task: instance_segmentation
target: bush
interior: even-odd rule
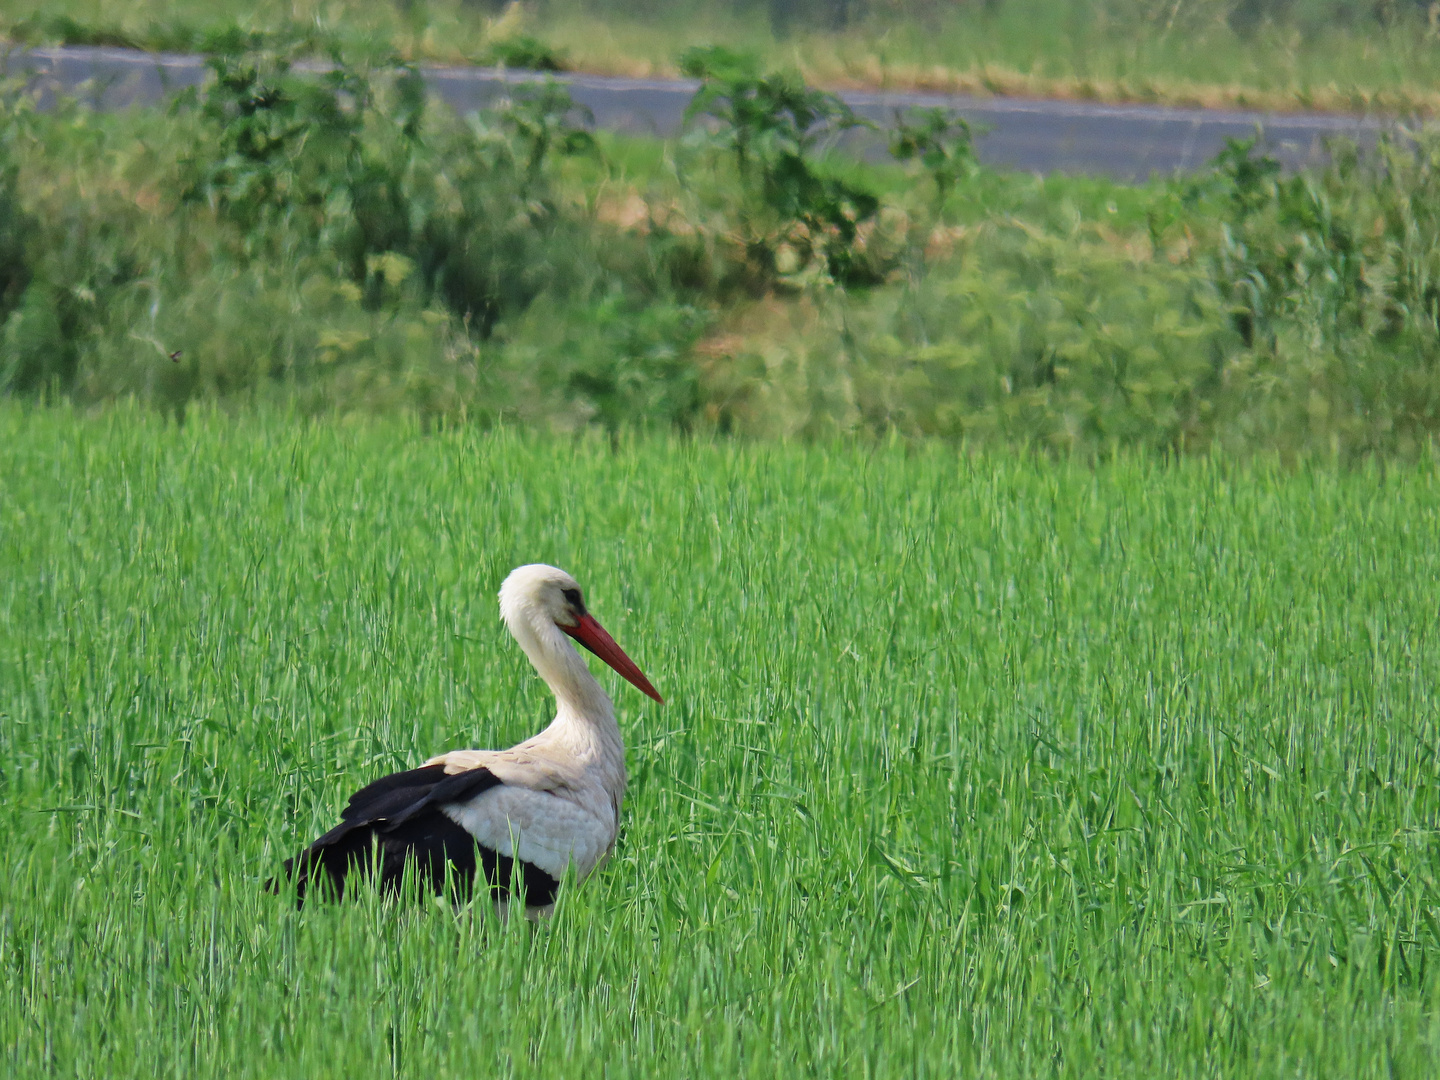
[[[547,72],[559,72],[568,70],[569,64],[564,53],[529,35],[519,34],[490,42],[488,49],[490,63],[518,69]]]
[[[974,177],[979,172],[979,163],[974,151],[972,129],[964,119],[945,109],[937,108],[916,109],[907,115],[897,111],[890,135],[890,154],[899,162],[919,161],[935,185],[937,210],[942,208],[959,183]]]
[[[1232,142],[1219,158],[1212,178],[1192,191],[1192,199],[1203,189],[1223,200],[1228,210],[1213,260],[1216,281],[1231,301],[1233,320],[1248,347],[1272,352],[1280,335],[1297,323],[1315,340],[1338,341],[1355,334],[1386,344],[1402,344],[1429,359],[1440,355],[1437,272],[1440,268],[1440,176],[1440,134],[1422,131],[1412,140],[1382,139],[1375,162],[1364,162],[1352,144],[1333,144],[1334,163],[1321,174],[1283,177],[1276,161],[1254,153],[1254,142]]]
[[[766,355],[725,368],[711,394],[727,402],[721,422],[732,429],[756,433],[775,428],[815,437],[858,431],[909,437],[1028,444],[1066,452],[1096,453],[1121,444],[1167,451],[1206,443],[1233,338],[1225,330],[1220,300],[1205,277],[1189,268],[1140,261],[1091,234],[1054,235],[1022,225],[995,223],[970,232],[959,251],[906,288],[877,292],[864,304],[845,304],[843,311],[818,310],[801,332],[775,342]]]
[[[0,119],[0,390],[90,403],[135,396],[182,415],[192,400],[281,400],[305,410],[398,410],[485,423],[503,419],[560,428],[654,426],[821,438],[846,433],[1030,444],[1091,456],[1129,445],[1170,453],[1211,446],[1301,454],[1419,453],[1440,432],[1440,134],[1386,140],[1373,160],[1337,145],[1327,170],[1290,177],[1251,143],[1233,143],[1205,178],[1124,192],[1098,181],[1054,181],[1039,204],[994,201],[1035,182],[994,177],[975,166],[967,128],[943,114],[914,114],[899,127],[892,147],[921,183],[820,159],[821,135],[855,123],[829,96],[714,50],[687,61],[704,78],[689,139],[699,158],[651,162],[643,189],[611,171],[562,87],[541,85],[466,121],[428,111],[413,70],[398,63],[302,77],[274,54],[234,53],[215,58],[216,80],[170,117],[96,117],[74,108],[41,117],[13,98]],[[1087,189],[1131,206],[1125,214],[1070,202]]]
[[[282,54],[237,51],[211,58],[215,78],[142,138],[106,141],[113,119],[96,125],[81,109],[36,121],[37,134],[7,125],[35,174],[21,185],[14,168],[0,176],[0,245],[16,237],[24,257],[5,260],[0,295],[0,377],[10,392],[64,394],[85,402],[135,394],[181,413],[196,396],[238,401],[277,396],[318,408],[404,408],[467,417],[570,415],[613,424],[642,397],[660,423],[684,423],[694,380],[678,361],[705,319],[688,301],[671,293],[663,263],[644,239],[620,238],[554,189],[556,162],[597,152],[563,86],[539,85],[468,121],[429,114],[414,70],[396,63],[365,72],[340,63],[318,77],[294,71]],[[612,372],[579,329],[537,328],[523,320],[529,306],[552,293],[545,310],[582,321],[601,311],[648,312]],[[569,352],[535,361],[535,349],[503,331],[507,323]],[[115,174],[95,175],[100,162],[117,162]],[[29,208],[20,210],[19,191],[35,191]]]
[[[806,86],[798,77],[781,73],[760,74],[756,60],[720,47],[689,49],[682,59],[682,70],[702,83],[686,111],[693,144],[707,147],[729,161],[740,196],[735,207],[746,254],[761,284],[770,284],[783,274],[799,274],[816,263],[840,285],[870,284],[883,279],[885,268],[863,254],[858,245],[861,226],[875,217],[880,205],[874,193],[818,170],[813,156],[819,141],[866,125],[838,96]],[[787,266],[781,254],[794,260]]]
[[[15,146],[21,122],[20,113],[25,107],[22,97],[0,85],[0,325],[18,303],[30,280],[29,242],[36,229],[36,222],[22,208],[19,193],[19,165]]]

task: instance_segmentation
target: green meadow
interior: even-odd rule
[[[9,403],[0,409],[0,786],[7,852],[0,880],[0,1070],[13,1077],[677,1076],[1427,1077],[1440,1044],[1439,617],[1440,480],[1432,457],[1340,468],[1119,453],[1099,465],[922,443],[799,445],[621,434],[562,437],[369,418],[310,420],[265,410],[234,417],[196,406],[182,425],[128,405],[93,414]],[[579,576],[593,610],[668,698],[662,708],[602,672],[616,694],[632,779],[617,856],[537,928],[421,900],[295,907],[262,883],[368,779],[450,747],[507,745],[548,720],[551,701],[499,624],[494,591],[512,565],[551,560]]]

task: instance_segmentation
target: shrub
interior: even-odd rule
[[[704,395],[722,428],[757,434],[776,431],[816,437],[856,431],[1036,445],[1090,455],[1129,445],[1170,452],[1214,446],[1285,454],[1416,454],[1440,432],[1440,136],[1423,132],[1384,142],[1373,161],[1337,144],[1331,166],[1317,173],[1287,176],[1249,142],[1232,144],[1203,179],[1154,192],[1146,233],[1129,237],[1063,215],[1046,228],[1001,215],[953,235],[951,253],[920,262],[902,286],[864,296],[832,294],[789,322],[776,321],[705,369]]]
[[[525,70],[548,72],[568,71],[569,63],[564,53],[529,35],[520,34],[489,42],[487,60],[493,64]]]
[[[15,145],[27,103],[19,95],[0,84],[0,325],[18,303],[30,280],[28,243],[35,231],[35,221],[22,208],[19,195],[19,167]]]
[[[882,214],[876,173],[820,159],[821,138],[855,124],[828,96],[715,50],[688,59],[705,80],[691,114],[701,169],[645,174],[661,189],[640,195],[629,178],[617,185],[562,86],[535,85],[499,108],[462,120],[428,111],[413,69],[394,63],[305,75],[272,53],[217,56],[215,81],[170,117],[95,117],[75,107],[41,117],[13,98],[0,118],[0,390],[90,403],[134,395],[181,415],[197,397],[235,403],[277,399],[306,410],[360,409],[561,427],[654,425],[820,438],[842,433],[1025,443],[1089,455],[1134,445],[1168,453],[1214,445],[1302,454],[1418,453],[1440,431],[1440,136],[1425,131],[1383,142],[1374,160],[1338,145],[1327,170],[1290,177],[1249,142],[1231,145],[1207,177],[1125,193],[1093,181],[1047,181],[1041,202],[993,201],[1027,185],[976,170],[966,127],[941,114],[916,114],[902,122],[893,149],[929,173],[935,190],[893,177]],[[1124,215],[1093,208],[1097,190],[1131,207]],[[1089,211],[1065,194],[1089,192]],[[902,250],[905,273],[887,274]]]
[[[240,400],[279,397],[313,408],[414,408],[424,413],[475,418],[569,416],[618,425],[630,410],[648,410],[660,424],[681,423],[693,409],[692,376],[681,360],[705,316],[669,289],[667,272],[646,237],[620,237],[554,189],[555,161],[596,152],[593,141],[560,85],[527,86],[500,107],[464,120],[429,115],[413,69],[390,63],[368,72],[340,64],[316,77],[294,70],[282,55],[244,52],[213,57],[214,80],[139,138],[107,134],[116,123],[147,125],[145,118],[95,123],[81,109],[38,120],[22,151],[31,176],[13,183],[15,169],[0,175],[0,243],[14,233],[25,257],[5,260],[0,298],[0,379],[11,392],[63,394],[87,402],[135,394],[181,414],[194,397]],[[523,319],[529,306],[549,294],[545,312],[576,325],[560,327]]]
[[[206,202],[240,229],[251,246],[299,231],[335,255],[346,277],[362,287],[371,305],[385,282],[374,275],[378,257],[394,252],[415,266],[427,296],[438,296],[481,336],[488,336],[502,316],[517,312],[564,275],[566,260],[555,256],[574,247],[571,225],[557,212],[544,175],[550,157],[593,149],[589,134],[575,126],[569,93],[557,83],[523,87],[495,114],[461,125],[426,125],[424,86],[413,66],[391,63],[372,76],[339,64],[318,78],[295,76],[283,57],[248,54],[211,58],[216,76],[201,98],[198,109],[211,135],[189,159],[191,178],[184,197]]]
[[[935,185],[937,209],[941,208],[960,182],[974,177],[979,172],[979,163],[974,151],[972,129],[964,119],[947,110],[939,108],[922,109],[916,108],[905,115],[897,111],[890,135],[890,153],[898,162],[919,161]]]
[[[848,285],[872,283],[883,278],[884,269],[859,250],[860,226],[874,218],[880,205],[874,193],[818,170],[814,158],[818,141],[866,125],[838,96],[806,86],[798,77],[777,73],[761,75],[754,59],[717,46],[687,50],[680,65],[686,74],[702,82],[686,111],[693,143],[707,147],[728,161],[740,193],[736,208],[746,254],[759,279],[766,283],[817,263],[837,282]],[[793,253],[795,266],[783,266],[782,253]],[[709,126],[697,123],[701,117],[709,118]]]
[[[1321,173],[1284,177],[1274,159],[1255,155],[1254,141],[1229,143],[1210,180],[1195,186],[1191,198],[1203,191],[1224,201],[1227,211],[1213,258],[1216,281],[1231,301],[1233,319],[1247,346],[1272,351],[1283,329],[1299,322],[1317,340],[1337,341],[1356,333],[1388,344],[1402,340],[1426,358],[1438,355],[1436,274],[1440,269],[1440,176],[1440,135],[1422,131],[1412,140],[1382,139],[1376,162],[1365,162],[1352,144],[1333,144],[1333,164]]]

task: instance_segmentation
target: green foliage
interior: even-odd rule
[[[72,207],[61,219],[46,221],[44,230],[32,229],[29,236],[28,281],[0,334],[0,389],[14,393],[61,396],[74,388],[85,351],[111,306],[140,279],[141,267],[134,247],[126,233],[127,217],[123,209],[106,200],[117,213],[112,215],[83,213]]]
[[[869,284],[881,279],[885,271],[857,249],[861,226],[875,217],[880,202],[872,192],[819,170],[814,159],[818,142],[867,125],[838,96],[806,86],[800,77],[783,73],[761,74],[756,59],[719,47],[689,49],[680,61],[684,73],[702,81],[686,112],[694,141],[712,147],[732,164],[741,193],[740,224],[747,253],[763,281],[772,281],[782,273],[801,271],[817,262],[840,284]],[[793,252],[797,265],[782,267],[781,252]],[[710,125],[696,122],[704,116]]]
[[[563,385],[574,407],[559,418],[518,414],[522,419],[554,422],[577,429],[596,424],[610,431],[663,425],[685,430],[693,429],[705,404],[698,371],[686,347],[706,328],[707,313],[691,305],[645,303],[617,287],[582,304],[547,298],[534,306],[523,319],[524,344],[515,358],[529,368],[528,377]]]
[[[531,185],[539,184],[550,154],[574,155],[595,153],[597,148],[593,135],[586,127],[593,127],[594,120],[588,109],[576,107],[564,83],[548,82],[521,86],[499,114],[502,127],[520,148],[526,181]],[[579,122],[588,126],[577,126],[577,112]]]
[[[489,45],[487,59],[492,63],[508,67],[535,71],[556,72],[568,70],[570,65],[563,51],[556,49],[531,35],[519,34],[494,41]]]
[[[1028,444],[1093,454],[1136,444],[1168,453],[1211,447],[1276,450],[1288,456],[1421,452],[1440,429],[1440,227],[1436,135],[1423,132],[1384,144],[1377,162],[1336,144],[1330,168],[1288,177],[1249,144],[1232,144],[1205,179],[1153,189],[1142,197],[1144,227],[1127,234],[1060,204],[1050,220],[991,213],[959,231],[940,227],[931,240],[951,245],[948,256],[907,263],[904,281],[868,297],[830,297],[799,324],[735,351],[734,362],[713,371],[723,427],[757,434],[776,429],[818,437],[854,431]],[[984,179],[977,175],[950,198],[951,208]]]
[[[0,118],[0,239],[9,252],[0,289],[0,382],[5,392],[94,403],[135,395],[179,416],[201,399],[242,405],[278,399],[314,411],[412,411],[433,420],[510,421],[558,429],[654,427],[821,439],[847,435],[1019,444],[1093,457],[1136,446],[1167,454],[1216,447],[1307,456],[1419,455],[1440,430],[1440,148],[1430,132],[1385,142],[1376,161],[1338,144],[1328,169],[1290,177],[1248,143],[1232,144],[1203,179],[1127,189],[1099,180],[1002,178],[974,166],[967,128],[938,113],[905,121],[893,144],[912,172],[821,157],[821,132],[852,126],[827,95],[713,49],[688,59],[704,79],[685,146],[626,144],[619,158],[605,154],[561,85],[533,84],[499,107],[463,120],[427,108],[414,68],[393,62],[305,72],[264,51],[216,56],[214,81],[169,117],[97,117],[72,106],[42,117],[18,99]]]
[[[945,109],[911,109],[908,116],[897,111],[890,133],[890,154],[899,162],[918,160],[935,184],[937,203],[943,206],[959,183],[974,177],[979,172],[979,163],[974,151],[971,126],[961,117]]]
[[[29,282],[30,272],[28,262],[27,242],[37,225],[21,206],[19,187],[19,165],[14,145],[23,121],[17,114],[26,108],[24,100],[0,82],[0,326],[15,306]]]
[[[45,193],[18,206],[25,256],[6,266],[17,276],[4,301],[0,375],[7,391],[101,401],[134,394],[181,414],[194,399],[298,401],[307,409],[404,409],[492,422],[506,414],[548,422],[619,422],[617,410],[645,402],[656,422],[684,424],[693,403],[694,373],[676,363],[706,320],[670,288],[663,257],[649,245],[617,237],[553,185],[562,162],[595,159],[596,146],[562,86],[527,86],[495,110],[462,121],[429,112],[414,68],[393,62],[368,71],[337,63],[319,75],[298,71],[280,54],[245,52],[213,57],[214,79],[164,118],[134,120],[148,126],[137,139],[72,106],[55,119],[11,113],[1,132],[30,176],[14,190]],[[653,308],[634,335],[634,356],[600,358],[591,343],[536,365],[524,313],[537,299],[552,294],[566,301],[546,308],[585,321],[593,310]],[[649,383],[638,397],[632,387],[640,371]],[[557,337],[570,344],[582,335],[568,328]]]
[[[259,29],[243,24],[238,12],[218,17],[211,10],[201,22],[151,16],[142,27],[112,19],[109,11],[99,18],[79,18],[63,12],[50,11],[18,17],[8,28],[8,37],[17,43],[41,45],[62,44],[145,49],[155,51],[237,54],[246,50],[285,49],[305,53],[321,52],[331,43],[315,23],[289,19]]]
[[[319,78],[293,76],[284,58],[212,58],[217,77],[206,89],[200,113],[214,137],[203,141],[189,163],[196,178],[184,194],[209,202],[247,234],[247,245],[258,235],[290,237],[297,229],[330,249],[373,304],[385,283],[374,276],[375,260],[393,252],[417,267],[428,297],[437,294],[484,338],[502,317],[520,311],[565,272],[548,254],[565,246],[574,230],[557,210],[545,179],[550,157],[593,150],[592,136],[573,125],[569,93],[556,83],[523,88],[495,114],[467,126],[426,130],[424,86],[415,68],[399,64],[370,76],[339,64]]]
[[[801,1076],[1388,1080],[1429,1074],[1439,1053],[1440,612],[1440,477],[1434,463],[1287,470],[1202,456],[1163,464],[1135,454],[1096,467],[939,447],[716,445],[705,439],[558,438],[468,429],[423,434],[414,422],[299,423],[276,414],[236,422],[197,408],[182,427],[126,406],[98,416],[0,403],[0,811],[7,847],[0,887],[0,1057],[8,1077],[234,1078],[504,1075],[715,1078]],[[617,705],[631,774],[615,856],[539,930],[425,902],[294,906],[262,888],[281,860],[330,824],[358,785],[452,747],[511,745],[549,720],[554,705],[496,616],[495,590],[510,567],[541,558],[577,573],[592,609],[668,699],[659,707],[595,662]]]
[[[1282,395],[1306,398],[1307,407],[1348,443],[1422,440],[1440,417],[1440,389],[1433,377],[1440,364],[1440,287],[1440,216],[1435,209],[1440,190],[1440,135],[1425,130],[1403,140],[1384,139],[1374,162],[1363,161],[1353,146],[1333,145],[1334,163],[1321,173],[1284,177],[1273,160],[1253,157],[1253,144],[1233,144],[1221,158],[1210,189],[1227,201],[1232,210],[1207,261],[1249,355],[1245,360],[1256,376],[1279,381]]]
[[[1091,455],[1126,446],[1169,452],[1204,446],[1233,420],[1238,407],[1221,373],[1235,342],[1223,325],[1223,307],[1207,279],[1188,268],[1139,261],[1078,230],[1070,235],[1048,235],[1029,226],[994,224],[975,230],[956,259],[900,289],[887,290],[835,313],[822,310],[815,324],[775,344],[758,380],[739,369],[726,387],[727,424],[745,432],[781,423],[798,434],[821,438],[856,430],[918,438],[1027,445]]]
[[[17,88],[0,98],[0,392],[60,396],[72,387],[87,340],[93,335],[97,320],[120,291],[140,276],[140,262],[129,232],[135,220],[134,210],[107,192],[96,192],[91,206],[69,199],[41,211],[25,203],[22,167],[47,128],[47,120],[34,112],[32,99]]]
[[[348,173],[361,155],[365,115],[372,105],[368,83],[343,65],[314,78],[292,76],[286,56],[246,52],[211,56],[206,62],[215,75],[205,88],[199,112],[214,136],[198,145],[187,162],[194,176],[183,197],[207,202],[244,229],[258,228],[273,216],[310,218],[310,232],[319,231],[331,189],[352,180]],[[194,106],[196,95],[193,89],[177,101],[178,108]]]

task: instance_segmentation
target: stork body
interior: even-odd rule
[[[355,869],[377,874],[383,888],[395,889],[408,871],[438,895],[449,889],[458,897],[469,896],[477,886],[490,889],[504,908],[517,867],[523,877],[528,915],[547,912],[567,867],[581,880],[607,860],[615,842],[626,781],[623,744],[611,701],[566,636],[579,641],[649,696],[662,700],[646,678],[585,609],[579,586],[566,572],[538,563],[513,570],[500,589],[501,613],[508,628],[557,699],[557,717],[541,733],[507,750],[458,750],[433,757],[418,768],[386,776],[361,789],[350,799],[338,825],[284,865],[301,904],[317,883],[340,898],[348,875]]]

